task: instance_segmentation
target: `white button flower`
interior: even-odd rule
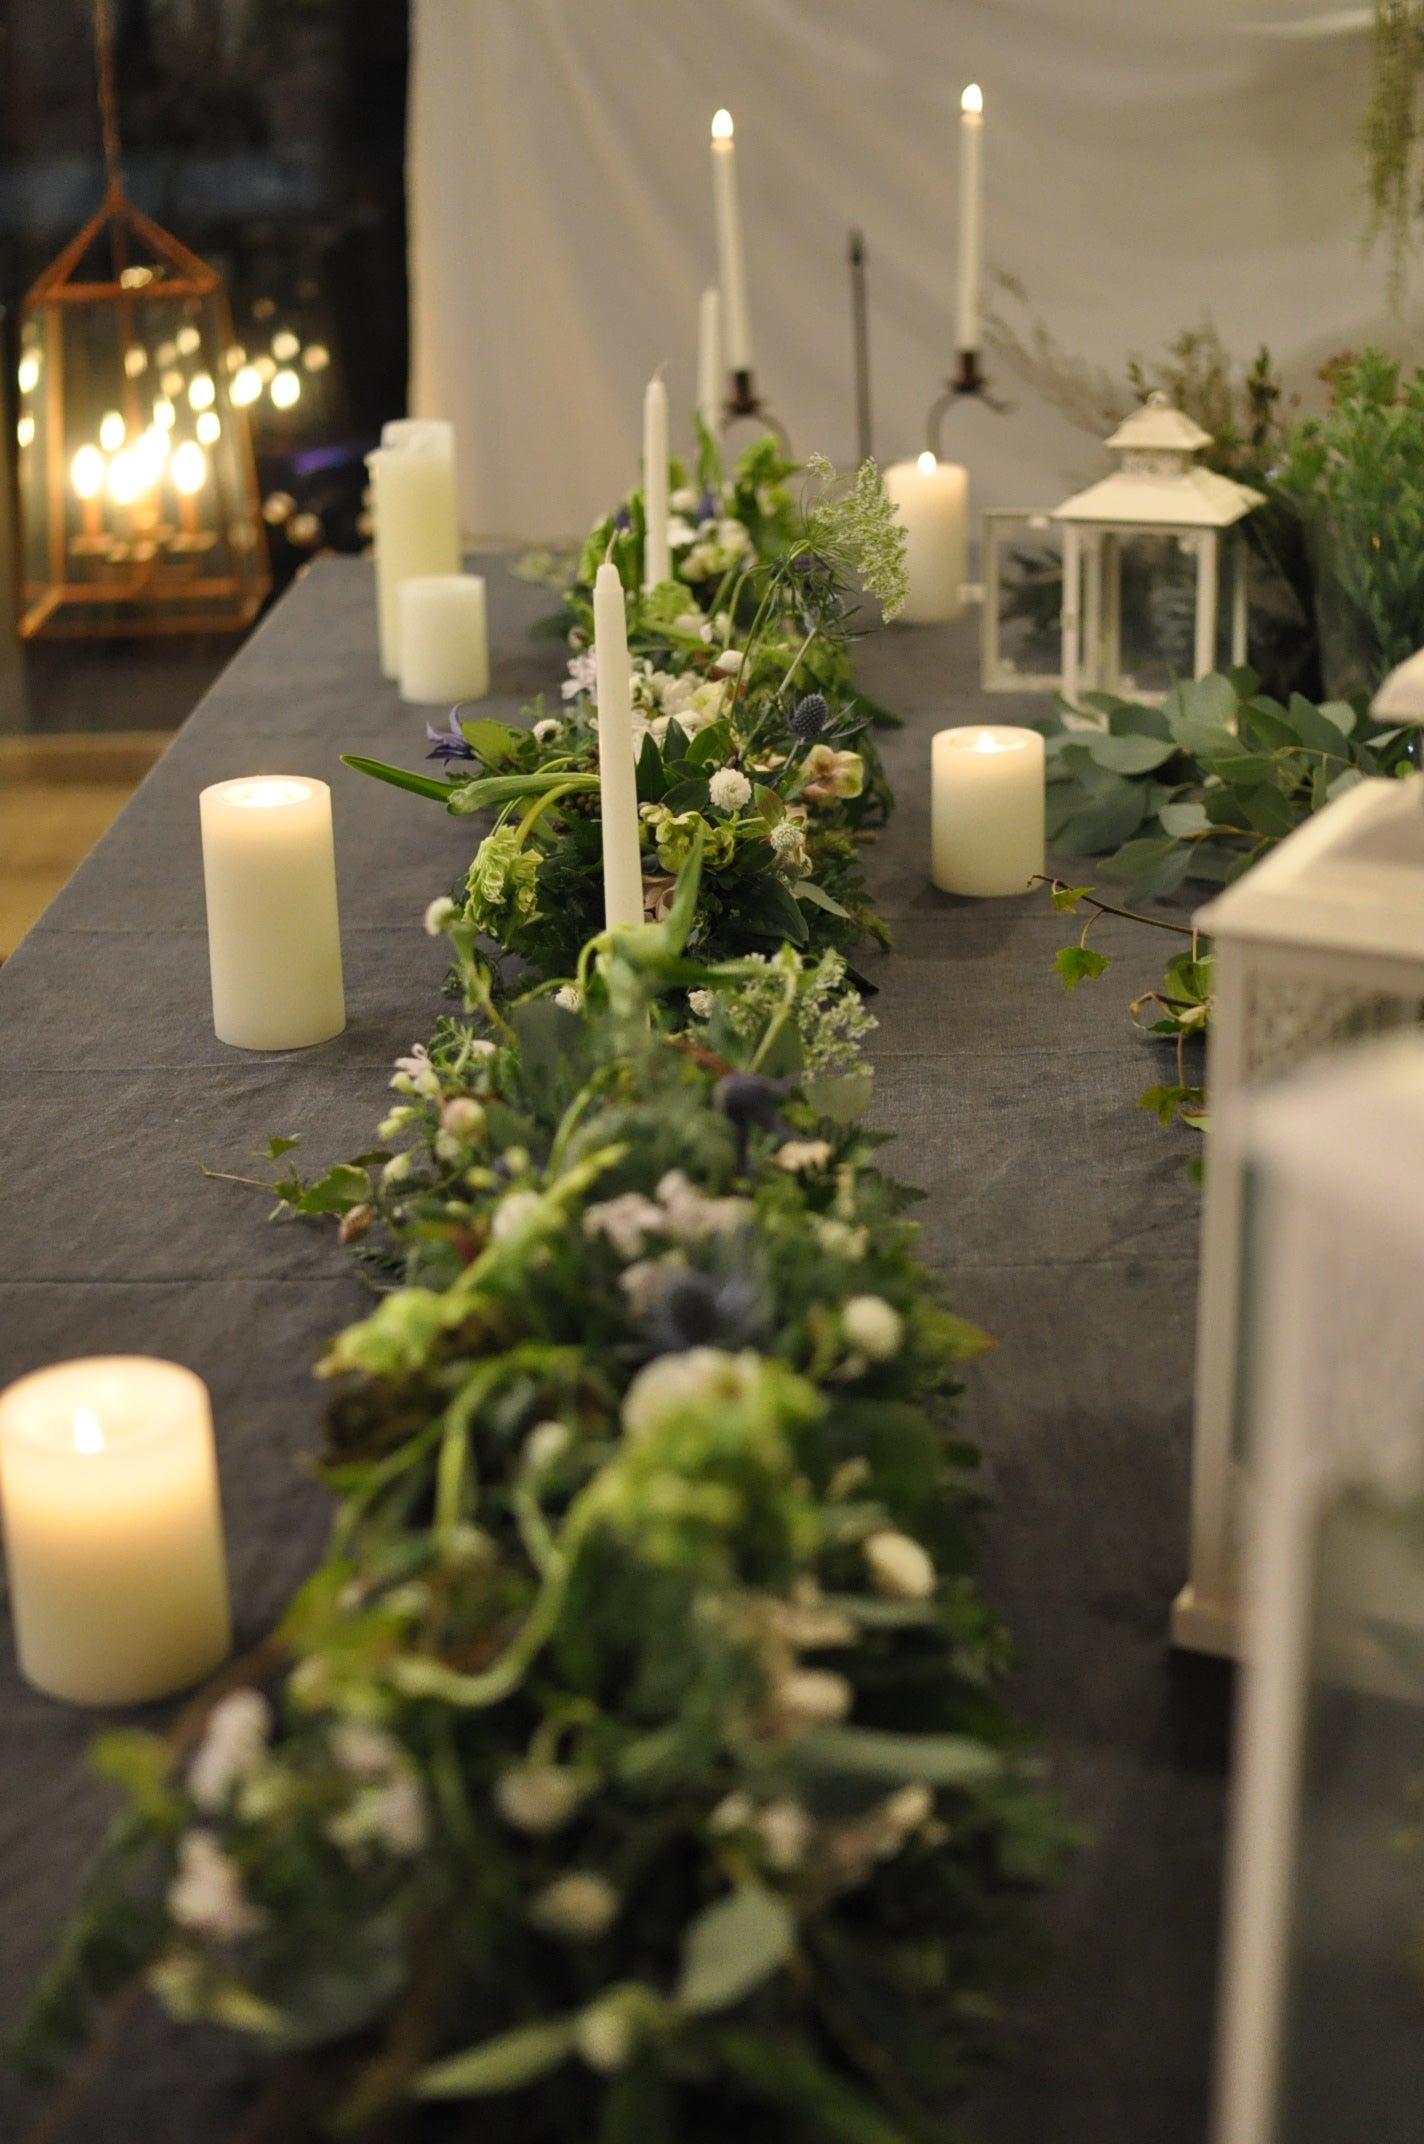
[[[850,1343],[872,1361],[890,1360],[899,1352],[903,1336],[903,1322],[898,1312],[880,1296],[867,1295],[849,1299],[842,1308],[843,1329]]]
[[[875,1588],[890,1599],[923,1600],[933,1593],[937,1581],[933,1561],[923,1547],[910,1536],[893,1529],[880,1529],[868,1536],[863,1544],[863,1552]]]
[[[752,794],[752,785],[740,770],[725,766],[712,775],[709,784],[710,801],[716,808],[728,812],[739,811],[749,802]]]

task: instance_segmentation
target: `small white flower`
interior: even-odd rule
[[[491,1235],[497,1241],[504,1240],[524,1226],[540,1208],[542,1203],[541,1194],[529,1189],[511,1191],[500,1202],[494,1211],[491,1222]]]
[[[755,1388],[761,1374],[761,1358],[750,1350],[734,1356],[720,1349],[701,1347],[655,1358],[636,1374],[623,1400],[622,1417],[625,1434],[634,1440],[651,1433],[686,1409],[712,1400],[741,1401]]]
[[[626,1260],[638,1257],[647,1234],[667,1233],[668,1218],[662,1207],[637,1192],[629,1192],[612,1199],[589,1206],[583,1215],[582,1226],[584,1234],[591,1239],[601,1234],[611,1242],[621,1258]]]
[[[674,512],[668,519],[667,538],[670,549],[682,549],[696,541],[697,529],[678,513]]]
[[[695,1190],[682,1170],[667,1171],[657,1185],[657,1198],[664,1211],[663,1229],[681,1243],[697,1242],[714,1235],[728,1233],[742,1226],[752,1213],[751,1201],[733,1196],[713,1198]]]
[[[842,1325],[847,1338],[854,1347],[872,1361],[890,1360],[899,1352],[903,1335],[903,1322],[899,1313],[881,1297],[869,1295],[849,1299],[842,1307]]]
[[[600,2074],[613,2074],[625,2067],[633,2051],[634,2035],[631,2022],[624,2007],[613,2001],[603,2001],[590,2006],[579,2015],[575,2025],[575,2045],[580,2056],[586,2064]]]
[[[699,494],[694,488],[687,486],[675,488],[670,494],[669,505],[672,512],[683,514],[695,512],[699,502]]]
[[[533,724],[532,734],[537,742],[544,744],[551,742],[559,735],[562,725],[558,717],[545,717]]]
[[[185,1833],[178,1844],[178,1872],[168,1889],[167,1900],[170,1916],[179,1926],[223,1940],[235,1940],[264,1926],[266,1916],[245,1897],[238,1865],[221,1849],[213,1832],[195,1828]]]
[[[752,794],[752,785],[739,769],[724,767],[711,776],[709,784],[710,801],[716,808],[728,812],[738,811],[748,803]]]
[[[264,1764],[273,1723],[272,1709],[264,1696],[254,1689],[239,1689],[219,1701],[209,1714],[203,1737],[188,1770],[188,1786],[197,1807],[210,1812],[220,1810],[236,1786],[251,1778]]]
[[[473,1038],[465,1046],[472,1055],[478,1058],[488,1058],[494,1055],[497,1047],[494,1042],[486,1038]]]
[[[796,1868],[804,1859],[814,1833],[814,1822],[802,1806],[790,1800],[781,1800],[768,1805],[760,1811],[755,1821],[755,1828],[761,1840],[767,1864],[776,1869],[786,1871]]]
[[[750,1796],[742,1789],[734,1789],[709,1813],[709,1826],[716,1834],[729,1833],[748,1828],[754,1820],[756,1811]]]
[[[562,682],[561,693],[564,700],[571,700],[585,693],[592,695],[596,692],[596,654],[590,649],[574,655],[569,661],[567,678]]]
[[[859,1260],[865,1255],[869,1239],[868,1230],[862,1226],[856,1226],[834,1216],[816,1216],[812,1224],[819,1247],[829,1256],[839,1256],[851,1261]]]
[[[574,1014],[582,1012],[584,1000],[582,990],[573,984],[564,984],[555,994],[554,1003],[563,1009]]]
[[[441,935],[450,923],[458,917],[460,911],[455,901],[445,894],[433,900],[426,908],[423,919],[425,931],[432,936]]]
[[[593,1873],[573,1872],[555,1880],[538,1895],[532,1906],[532,1917],[550,1932],[577,1940],[594,1940],[606,1933],[617,1916],[621,1903],[619,1895],[605,1879]]]
[[[456,1166],[463,1159],[464,1150],[460,1141],[442,1129],[436,1136],[434,1143],[434,1151],[438,1160],[449,1166]]]
[[[439,1096],[440,1080],[423,1045],[415,1045],[409,1055],[396,1059],[397,1071],[389,1083],[392,1088],[403,1093],[428,1097]]]
[[[457,1140],[469,1142],[482,1131],[485,1119],[484,1109],[477,1099],[469,1096],[457,1096],[446,1102],[441,1112],[441,1129]]]
[[[391,1110],[378,1126],[378,1136],[384,1140],[392,1139],[411,1121],[419,1116],[420,1112],[408,1105],[402,1104]]]
[[[365,1788],[356,1795],[346,1810],[327,1821],[326,1833],[341,1850],[359,1856],[365,1847],[375,1844],[404,1859],[420,1852],[427,1839],[428,1823],[424,1792],[414,1772],[405,1769],[382,1784]]]
[[[340,1768],[356,1778],[364,1780],[379,1779],[404,1768],[406,1761],[401,1745],[390,1733],[367,1722],[343,1719],[331,1728],[329,1739],[334,1758]]]
[[[536,1425],[525,1440],[522,1456],[524,1465],[533,1472],[541,1472],[556,1463],[569,1448],[572,1441],[571,1432],[561,1420],[546,1420]]]
[[[849,1713],[853,1700],[852,1687],[845,1677],[829,1670],[795,1669],[779,1677],[773,1687],[772,1702],[780,1724],[787,1732],[798,1732],[843,1720]]]
[[[404,1151],[392,1157],[384,1166],[381,1172],[382,1183],[388,1185],[397,1185],[409,1177],[413,1164],[413,1157],[409,1151]]]
[[[511,1827],[534,1836],[558,1830],[572,1818],[590,1790],[590,1783],[569,1767],[547,1764],[516,1765],[498,1775],[492,1787],[492,1797],[499,1814]]]
[[[701,1019],[710,1019],[717,1003],[717,993],[705,987],[689,991],[688,1000],[689,1008],[695,1017]]]
[[[738,675],[743,666],[745,658],[740,651],[729,648],[723,650],[714,660],[710,668],[711,675],[718,677],[733,677]]]
[[[792,1140],[784,1142],[770,1157],[772,1165],[788,1173],[796,1173],[823,1168],[830,1159],[832,1150],[828,1142],[818,1140]]]
[[[935,1566],[925,1549],[910,1536],[893,1529],[880,1529],[867,1537],[863,1544],[863,1553],[876,1589],[887,1597],[906,1600],[923,1600],[933,1593],[936,1582]]]
[[[920,1828],[933,1813],[933,1796],[929,1787],[921,1782],[908,1784],[895,1792],[882,1804],[880,1813],[894,1829],[906,1835]]]

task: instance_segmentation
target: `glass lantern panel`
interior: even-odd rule
[[[981,682],[985,691],[1056,691],[1061,683],[1062,542],[1060,529],[1046,513],[1026,510],[990,510],[983,516],[983,600],[981,622]]]
[[[1277,2144],[1417,2143],[1424,2120],[1424,1500],[1396,1501],[1376,1487],[1340,1492],[1326,1507],[1315,1539],[1309,1693],[1294,1890]]]

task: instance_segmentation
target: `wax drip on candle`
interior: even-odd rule
[[[74,1411],[72,1432],[74,1447],[77,1452],[88,1455],[98,1454],[105,1449],[106,1443],[101,1424],[93,1411],[86,1406],[80,1405]]]

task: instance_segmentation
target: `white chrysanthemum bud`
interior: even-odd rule
[[[403,1128],[422,1113],[408,1105],[396,1105],[377,1126],[378,1135],[383,1141],[395,1138]]]
[[[589,1792],[589,1782],[569,1767],[547,1764],[526,1764],[511,1767],[498,1775],[490,1792],[500,1816],[515,1829],[534,1835],[555,1831],[569,1821]]]
[[[441,1113],[441,1126],[443,1131],[455,1138],[468,1143],[483,1130],[486,1114],[479,1101],[469,1096],[458,1096],[445,1103]]]
[[[580,2014],[575,2024],[575,2045],[580,2056],[589,2067],[602,2074],[615,2073],[626,2066],[634,2048],[634,2035],[631,2021],[624,2006],[610,2000],[591,2005]]]
[[[572,1437],[569,1428],[560,1420],[547,1420],[537,1424],[530,1432],[523,1447],[523,1463],[530,1471],[539,1472],[556,1463],[570,1447]]]
[[[457,918],[460,912],[456,902],[448,896],[443,895],[430,902],[424,913],[424,927],[427,933],[434,936],[443,934],[449,924]]]
[[[555,1880],[538,1895],[532,1907],[532,1915],[547,1931],[576,1940],[596,1940],[608,1931],[622,1906],[619,1894],[602,1876],[588,1872],[573,1872]]]
[[[381,1179],[383,1184],[393,1186],[399,1184],[409,1177],[413,1164],[413,1157],[409,1151],[404,1151],[392,1157],[382,1168]]]
[[[936,1582],[935,1566],[925,1549],[910,1536],[892,1529],[880,1529],[868,1536],[863,1545],[863,1551],[875,1588],[886,1597],[907,1600],[923,1600],[933,1593]]]
[[[752,794],[752,785],[743,773],[731,767],[724,767],[711,776],[709,784],[710,802],[718,809],[729,812],[739,811],[749,802]]]
[[[848,1340],[871,1360],[881,1361],[893,1358],[899,1351],[903,1335],[903,1321],[894,1307],[879,1296],[867,1295],[849,1299],[842,1307],[842,1326]]]

